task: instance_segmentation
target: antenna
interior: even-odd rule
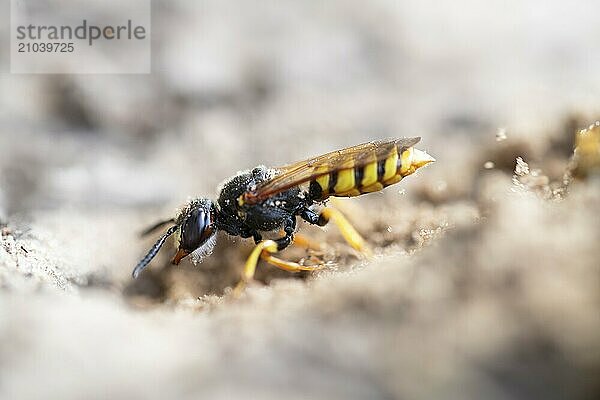
[[[148,252],[139,262],[134,269],[132,273],[133,278],[137,278],[139,275],[156,255],[159,251],[168,237],[172,235],[179,227],[178,225],[174,225],[167,230],[157,241],[151,248]]]

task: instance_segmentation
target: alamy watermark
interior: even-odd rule
[[[103,0],[11,0],[11,72],[16,73],[149,73],[151,56],[150,51],[150,0],[129,0],[125,1]]]

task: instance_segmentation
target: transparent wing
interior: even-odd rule
[[[411,147],[420,141],[420,136],[411,138],[396,138],[374,141],[335,151],[288,165],[274,168],[280,172],[271,179],[258,185],[255,190],[246,192],[244,196],[244,201],[249,204],[254,204],[264,200],[276,194],[302,184],[323,175],[346,168],[361,167],[375,161],[379,161],[388,157],[393,148]]]

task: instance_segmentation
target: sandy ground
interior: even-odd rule
[[[157,398],[422,399],[597,398],[600,393],[600,224],[600,179],[593,169],[586,178],[565,181],[577,131],[599,118],[600,6],[591,1],[571,5],[556,1],[478,2],[463,0],[451,4],[349,1],[256,3],[209,1],[153,4],[153,73],[149,75],[0,75],[0,398]],[[335,227],[315,228],[301,222],[300,231],[323,243],[328,268],[313,274],[292,275],[261,264],[256,281],[239,300],[229,294],[252,244],[220,235],[215,254],[200,265],[169,266],[172,242],[136,282],[129,277],[133,267],[155,238],[140,239],[137,234],[147,225],[168,216],[190,196],[214,196],[217,184],[237,171],[259,164],[278,165],[360,142],[391,136],[423,136],[419,147],[434,155],[438,162],[380,193],[335,202],[375,249],[375,259],[367,260],[347,247]],[[311,253],[295,247],[282,255],[294,261],[309,257]]]

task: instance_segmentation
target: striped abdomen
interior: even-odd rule
[[[412,147],[399,147],[393,146],[385,158],[375,159],[375,153],[373,153],[373,161],[357,165],[354,160],[350,160],[338,169],[323,174],[310,181],[309,192],[312,200],[323,200],[330,196],[343,197],[357,196],[361,194],[379,191],[388,186],[397,183],[404,177],[413,173],[419,168],[435,160],[426,153]]]

